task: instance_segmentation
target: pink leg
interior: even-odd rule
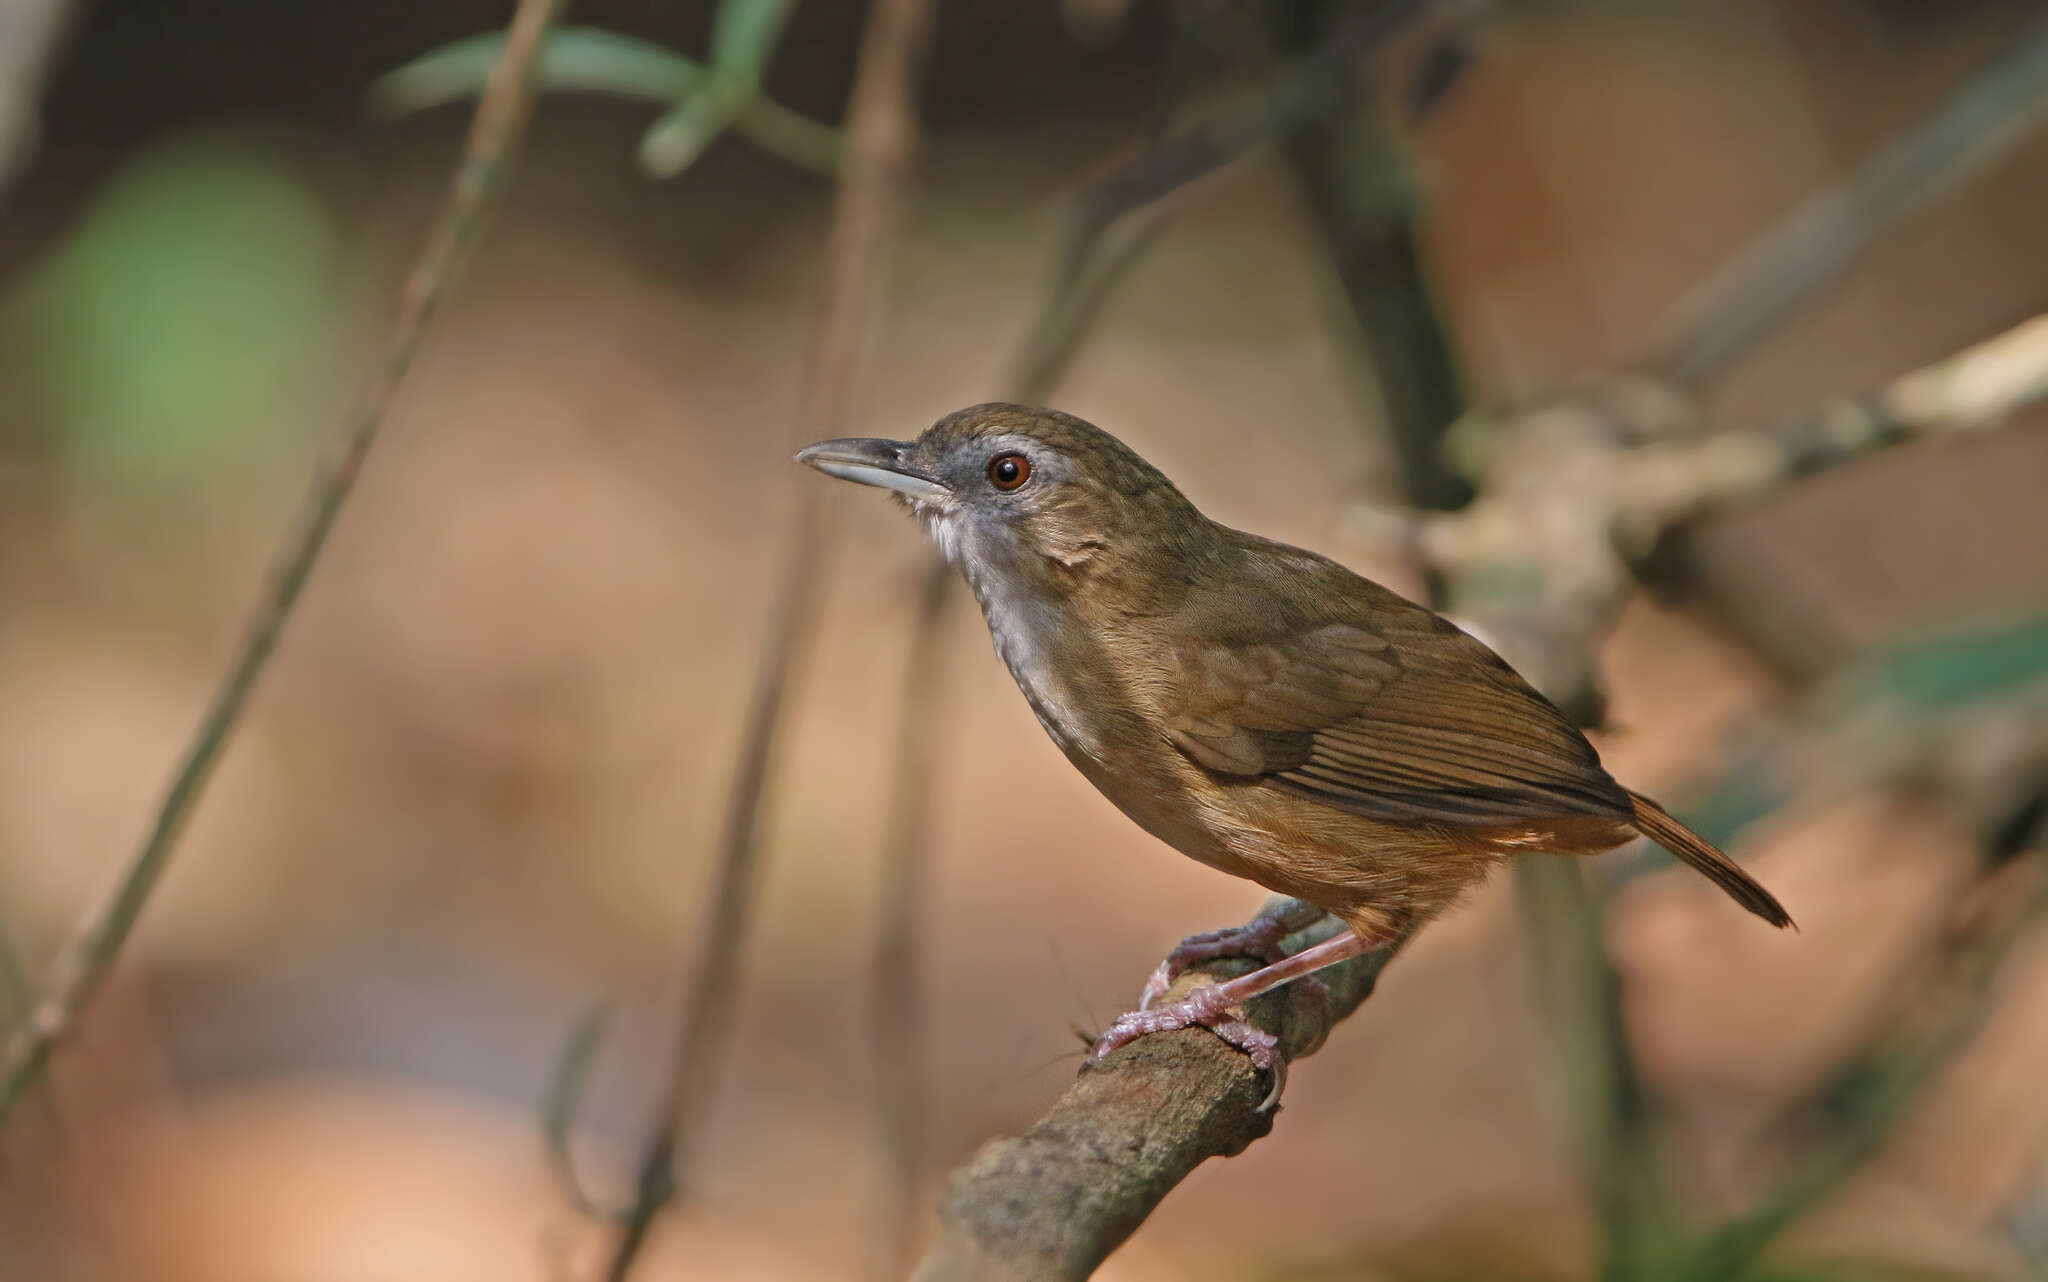
[[[1275,1037],[1238,1019],[1226,1018],[1232,1008],[1293,980],[1368,952],[1380,945],[1347,931],[1247,975],[1197,989],[1181,1001],[1123,1015],[1098,1039],[1087,1061],[1091,1065],[1146,1034],[1198,1026],[1206,1027],[1248,1054],[1256,1067],[1275,1071],[1275,1087],[1262,1108],[1275,1102],[1284,1079],[1284,1068]]]
[[[1246,925],[1190,936],[1177,945],[1150,977],[1142,993],[1138,1009],[1145,1010],[1164,997],[1178,976],[1195,964],[1226,957],[1248,957],[1270,965],[1285,957],[1281,945],[1286,936],[1310,925],[1326,914],[1319,908],[1302,900],[1292,900],[1269,912],[1263,912]]]

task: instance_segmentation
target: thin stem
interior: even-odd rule
[[[756,680],[715,860],[702,962],[684,1000],[679,1040],[657,1122],[644,1151],[634,1200],[604,1276],[614,1282],[627,1277],[657,1214],[672,1198],[711,1099],[728,1045],[740,956],[758,879],[759,828],[789,675],[800,665],[813,637],[826,524],[817,486],[803,489],[771,628],[766,660]],[[826,313],[808,367],[798,418],[805,439],[829,435],[846,419],[863,336],[880,301],[883,259],[894,237],[918,131],[911,97],[914,73],[931,25],[931,0],[878,0],[864,34],[849,113],[848,162],[837,196],[830,248]]]
[[[1562,1083],[1578,1132],[1581,1174],[1602,1226],[1603,1277],[1619,1279],[1654,1274],[1660,1263],[1650,1255],[1669,1239],[1671,1202],[1658,1161],[1649,1112],[1648,1089],[1635,1062],[1621,1002],[1621,983],[1604,950],[1604,908],[1587,887],[1580,862],[1566,859],[1522,859],[1513,869],[1534,958],[1537,981]]]
[[[176,842],[281,635],[425,336],[499,191],[532,110],[536,51],[567,0],[519,0],[503,52],[482,95],[449,194],[403,289],[388,351],[349,419],[337,448],[318,469],[291,533],[286,537],[242,640],[176,769],[151,826],[111,894],[91,909],[55,963],[46,992],[0,1056],[0,1122],[87,1007],[110,970],[169,861]]]
[[[1356,72],[1336,84],[1331,107],[1290,138],[1284,150],[1307,194],[1316,223],[1356,329],[1342,337],[1355,341],[1369,368],[1382,421],[1404,472],[1408,501],[1421,508],[1453,511],[1471,497],[1471,485],[1450,468],[1441,451],[1442,436],[1466,406],[1458,361],[1420,244],[1417,203],[1405,155],[1377,107],[1364,73]],[[1317,0],[1297,3],[1299,25],[1313,33],[1328,6]]]
[[[15,0],[0,10],[0,189],[21,174],[32,161],[41,130],[41,98],[54,61],[77,18],[70,0]]]
[[[1674,333],[1653,365],[1675,382],[1693,386],[1717,374],[1772,331],[1821,285],[1833,279],[1885,231],[2010,152],[2048,113],[2048,21],[2033,28],[1941,102],[1930,114],[1881,148],[1846,182],[1817,192],[1681,303]]]
[[[883,1248],[878,1261],[884,1277],[900,1277],[912,1260],[921,1208],[918,1199],[926,1115],[918,977],[918,930],[931,847],[929,818],[938,758],[944,666],[940,642],[953,584],[951,570],[940,561],[924,571],[904,676],[903,697],[884,833],[885,858],[880,885],[873,997],[873,1028],[880,1054],[877,1107],[889,1174]]]

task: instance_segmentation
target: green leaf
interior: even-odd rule
[[[631,37],[589,27],[564,27],[549,33],[536,73],[542,91],[598,93],[671,106],[688,102],[716,79],[709,69],[670,49]],[[501,31],[458,41],[431,52],[377,79],[366,92],[370,108],[383,116],[400,116],[478,95],[505,41]],[[829,175],[837,171],[841,155],[840,131],[807,118],[757,94],[749,94],[725,123],[765,150],[796,166]]]
[[[536,73],[542,90],[592,92],[663,103],[677,102],[705,84],[710,72],[684,56],[649,42],[589,27],[563,27],[549,33]],[[378,78],[367,91],[371,108],[383,115],[401,115],[477,96],[501,53],[505,33],[493,32],[454,42]]]
[[[600,1000],[588,1002],[579,1014],[559,1052],[545,1090],[541,1106],[543,1129],[548,1153],[566,1190],[580,1208],[595,1215],[604,1215],[586,1195],[575,1173],[572,1145],[574,1125],[594,1062],[610,1017],[610,1004]]]
[[[768,61],[774,54],[789,16],[795,7],[794,0],[724,0],[717,13],[711,37],[711,60],[720,76],[748,77],[757,86]]]
[[[1896,645],[1878,658],[1867,677],[1865,694],[1886,694],[1923,707],[1950,708],[1998,697],[2048,678],[2048,612],[1970,631],[1917,639]]]

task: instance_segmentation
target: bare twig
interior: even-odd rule
[[[1381,0],[1363,13],[1337,25],[1315,51],[1298,60],[1272,89],[1254,101],[1147,146],[1090,188],[1077,214],[1083,224],[1096,223],[1106,226],[1125,212],[1147,204],[1270,142],[1284,138],[1331,108],[1338,90],[1372,51],[1427,7],[1427,0]]]
[[[882,1277],[899,1277],[911,1260],[917,1236],[925,1106],[918,974],[918,933],[930,846],[930,814],[940,740],[941,695],[945,673],[940,642],[953,582],[949,567],[940,561],[924,569],[904,674],[904,691],[884,829],[884,863],[880,882],[873,997],[873,1033],[880,1051],[877,1079],[877,1109],[890,1178],[885,1186],[884,1237],[878,1261]]]
[[[2041,317],[1898,379],[1874,397],[1824,406],[1789,423],[1701,434],[1684,405],[1652,385],[1617,378],[1590,383],[1492,423],[1469,415],[1452,439],[1480,484],[1474,501],[1458,513],[1414,515],[1411,530],[1427,566],[1445,579],[1449,611],[1484,637],[1550,697],[1580,716],[1600,703],[1593,663],[1597,640],[1667,536],[1717,509],[1763,493],[1793,478],[1906,439],[1982,430],[2048,395],[2048,317]]]
[[[658,1118],[641,1162],[636,1194],[605,1275],[614,1282],[626,1276],[657,1213],[674,1194],[677,1171],[687,1165],[687,1146],[700,1132],[728,1039],[741,946],[750,914],[757,869],[757,830],[789,674],[800,661],[812,634],[825,527],[819,487],[803,488],[762,669],[756,680],[717,851],[700,967],[686,995],[677,1050]],[[826,313],[807,370],[797,418],[805,440],[830,435],[846,420],[862,340],[879,300],[883,260],[893,238],[917,137],[911,85],[931,22],[931,0],[879,0],[867,23],[848,115],[848,151],[831,233]]]
[[[1581,1176],[1602,1227],[1603,1277],[1619,1279],[1658,1276],[1665,1262],[1651,1253],[1672,1242],[1673,1204],[1659,1164],[1650,1125],[1648,1092],[1629,1041],[1618,977],[1605,955],[1603,905],[1585,881],[1585,868],[1576,860],[1517,860],[1512,869],[1532,953],[1548,1038],[1557,1054],[1560,1080],[1578,1131]]]
[[[1787,318],[1799,304],[1836,276],[1888,229],[2008,154],[2048,115],[2048,23],[2040,23],[1950,94],[1928,116],[1881,148],[1846,182],[1817,193],[1692,293],[1677,309],[1673,333],[1649,366],[1682,386],[1711,378]]]
[[[70,0],[13,0],[0,6],[0,188],[26,168],[34,153],[41,132],[40,111],[42,95],[50,67],[74,20]]]
[[[1258,1111],[1269,1084],[1244,1055],[1202,1029],[1140,1038],[1088,1071],[1022,1136],[990,1142],[953,1175],[940,1209],[942,1236],[914,1274],[915,1282],[1075,1282],[1086,1277],[1141,1224],[1163,1198],[1204,1159],[1235,1155],[1272,1129],[1273,1112]],[[1294,999],[1283,989],[1253,1002],[1251,1020],[1276,1035],[1290,1061],[1313,1053],[1334,1026],[1366,1000],[1395,948],[1318,972],[1330,991],[1327,1004]],[[1212,963],[1181,978],[1175,996],[1218,974],[1242,974],[1252,963],[1235,961]],[[1344,928],[1325,918],[1285,941],[1295,952]]]
[[[1298,132],[1284,149],[1307,194],[1316,225],[1357,328],[1345,335],[1364,356],[1377,395],[1379,427],[1392,442],[1404,476],[1407,501],[1425,509],[1454,510],[1470,497],[1470,484],[1449,467],[1440,448],[1442,436],[1463,410],[1465,395],[1456,357],[1421,249],[1416,195],[1407,160],[1362,73],[1336,84],[1331,108]],[[1325,6],[1312,2],[1296,7],[1316,11]]]
[[[1155,205],[1136,217],[1127,231],[1112,239],[1109,225],[1078,217],[1058,268],[1055,282],[1037,319],[1020,344],[1005,382],[1008,399],[1031,404],[1048,397],[1112,291],[1156,242],[1166,225],[1166,212]]]
[[[322,464],[276,560],[245,635],[175,771],[151,827],[111,894],[92,909],[56,961],[47,988],[33,1013],[9,1041],[0,1067],[0,1119],[44,1065],[56,1044],[67,1034],[104,980],[170,858],[179,835],[269,658],[388,414],[391,404],[504,179],[532,108],[535,53],[565,0],[519,0],[505,50],[479,103],[449,194],[403,289],[389,348],[351,415],[334,454]]]
[[[563,1045],[549,1078],[541,1109],[545,1149],[551,1170],[566,1197],[579,1212],[592,1218],[609,1218],[609,1212],[587,1192],[577,1174],[572,1145],[577,1109],[611,1012],[605,1002],[592,1002],[580,1013]]]

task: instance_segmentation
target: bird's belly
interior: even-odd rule
[[[1194,778],[1143,788],[1096,783],[1137,824],[1199,862],[1280,893],[1319,905],[1371,936],[1395,932],[1438,913],[1486,875],[1499,856],[1438,826],[1380,823],[1257,783],[1221,781],[1182,759],[1173,764]]]

